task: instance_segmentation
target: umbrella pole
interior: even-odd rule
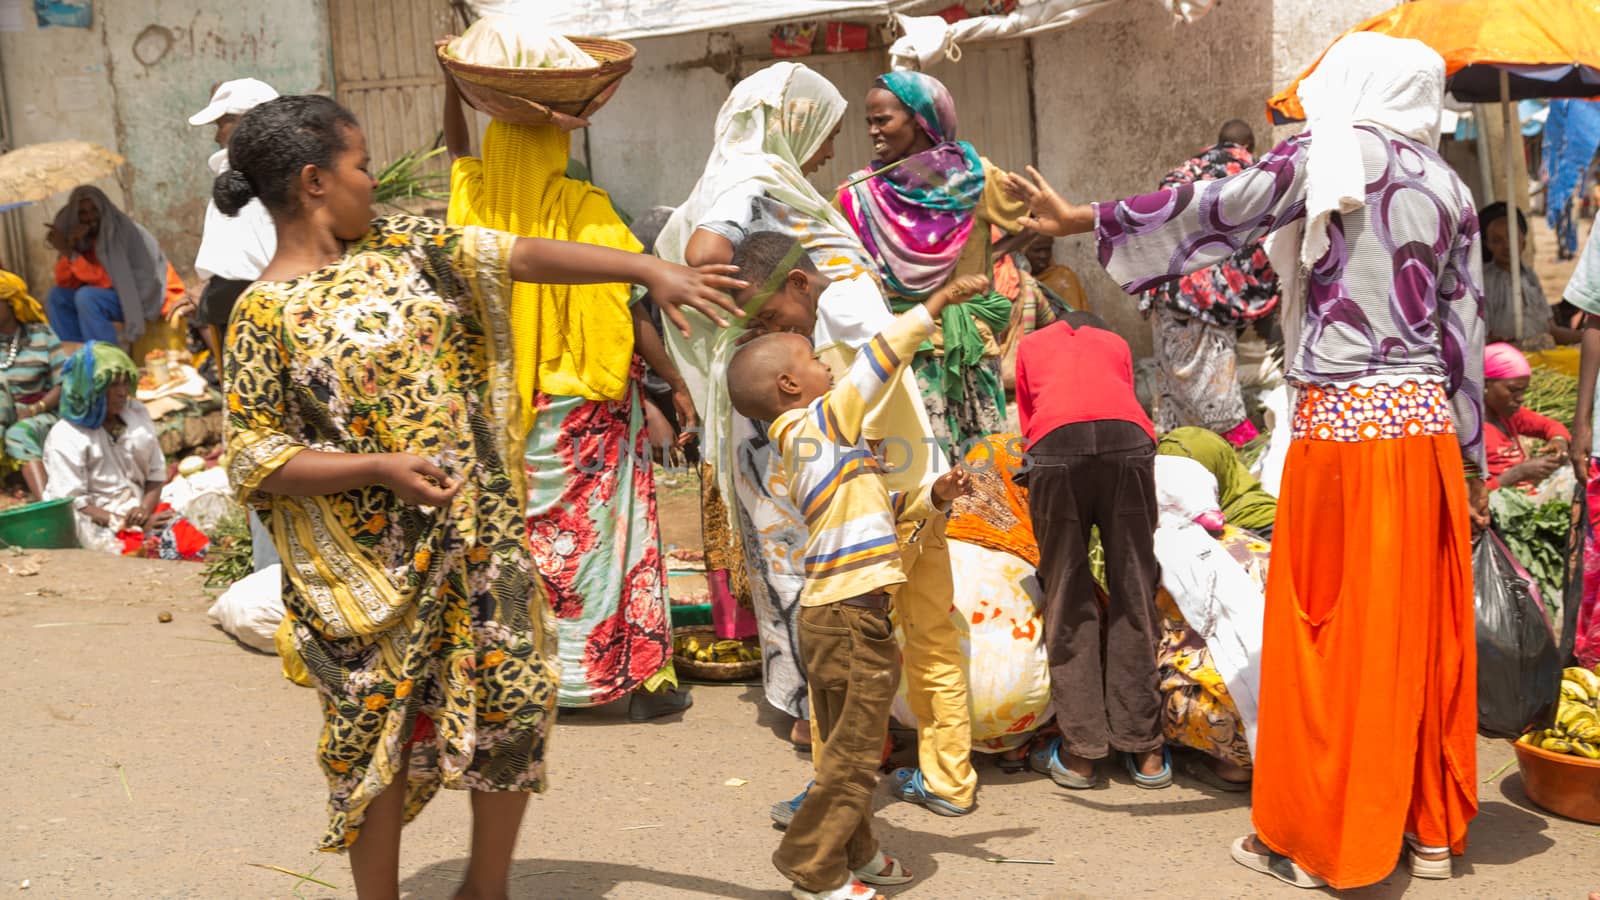
[[[1499,74],[1505,147],[1504,160],[1506,185],[1507,223],[1510,244],[1511,272],[1511,301],[1513,308],[1514,340],[1523,341],[1524,315],[1522,299],[1520,238],[1518,224],[1519,209],[1517,204],[1515,153],[1520,152],[1520,128],[1516,121],[1515,107],[1510,98],[1509,75],[1508,70],[1500,69]]]

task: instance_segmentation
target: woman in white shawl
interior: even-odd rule
[[[1384,880],[1404,853],[1413,877],[1450,878],[1452,855],[1464,852],[1468,824],[1477,812],[1476,661],[1469,521],[1487,525],[1483,440],[1483,337],[1479,227],[1471,194],[1436,150],[1446,68],[1439,54],[1418,41],[1360,32],[1339,39],[1299,89],[1310,126],[1237,175],[1090,207],[1067,204],[1039,178],[1010,184],[1033,208],[1032,227],[1057,236],[1093,231],[1106,271],[1131,293],[1206,267],[1262,236],[1283,283],[1287,377],[1297,392],[1293,433],[1280,491],[1264,617],[1252,816],[1256,831],[1231,847],[1236,862],[1299,887],[1357,888]]]
[[[753,231],[782,231],[800,240],[821,272],[831,278],[850,277],[869,271],[867,256],[847,222],[806,178],[830,159],[847,104],[840,92],[824,77],[798,63],[777,63],[736,84],[717,117],[712,151],[700,180],[657,237],[656,255],[672,262],[729,263],[737,243]],[[726,396],[725,374],[740,328],[720,329],[702,317],[691,317],[693,332],[689,339],[669,329],[668,345],[704,421],[701,448],[706,499],[704,514],[708,571],[726,570],[739,594],[748,594],[756,609],[764,655],[766,695],[771,704],[797,719],[792,736],[798,746],[808,743],[806,685],[799,668],[793,623],[803,578],[800,557],[805,538],[803,521],[789,504],[762,429],[735,414]]]

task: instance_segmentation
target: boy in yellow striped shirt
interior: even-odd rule
[[[883,468],[862,437],[864,418],[931,332],[942,309],[988,288],[986,278],[963,278],[901,316],[862,348],[838,385],[805,336],[787,333],[765,334],[750,341],[731,361],[727,374],[730,399],[740,415],[771,424],[767,433],[781,456],[791,501],[805,519],[809,533],[803,559],[806,574],[798,626],[800,661],[810,685],[817,734],[816,779],[774,855],[775,866],[795,883],[792,895],[803,900],[866,900],[876,893],[864,883],[897,885],[911,880],[899,862],[883,854],[871,832],[871,801],[898,676],[898,649],[889,617],[890,591],[906,581],[896,523],[942,511],[968,488],[967,473],[958,467],[907,492],[890,492],[883,481]]]

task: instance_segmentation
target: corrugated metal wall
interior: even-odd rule
[[[329,0],[329,12],[337,99],[360,119],[376,168],[407,152],[432,147],[442,128],[443,77],[434,54],[435,39],[458,31],[450,3],[445,0]],[[439,168],[448,165],[442,158],[435,163]]]

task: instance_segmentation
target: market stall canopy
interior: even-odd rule
[[[623,39],[655,37],[749,25],[817,20],[889,20],[891,15],[930,16],[952,4],[953,0],[775,0],[765,3],[751,3],[746,0],[681,0],[671,3],[598,3],[591,0],[467,0],[474,14],[532,15],[538,17],[544,26],[561,33]],[[1191,21],[1213,7],[1215,0],[1020,0],[1015,11],[1005,15],[977,15],[956,24],[954,38],[978,40],[1034,34],[1070,25],[1097,9],[1133,2],[1157,4],[1179,18]]]
[[[1400,38],[1413,38],[1430,46],[1445,59],[1449,93],[1460,101],[1478,103],[1549,97],[1586,97],[1600,95],[1600,5],[1592,0],[1415,0],[1368,19],[1346,32],[1377,32]],[[1305,119],[1297,93],[1298,86],[1321,62],[1321,56],[1291,84],[1267,102],[1274,121],[1281,124]],[[1506,73],[1509,99],[1502,93],[1501,74]]]
[[[81,141],[61,141],[30,145],[0,155],[0,206],[45,200],[55,194],[95,180],[114,171],[125,162],[123,156],[98,145]]]

